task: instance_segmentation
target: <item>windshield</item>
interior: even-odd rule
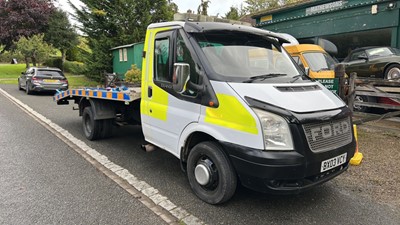
[[[325,53],[317,52],[312,52],[308,53],[303,53],[303,55],[307,63],[311,70],[317,72],[327,70],[334,70],[335,65],[336,63],[334,59],[329,55]]]
[[[290,78],[300,73],[290,57],[278,44],[275,44],[273,39],[267,37],[240,32],[227,32],[204,33],[195,35],[198,43],[212,68],[223,79],[234,81],[239,79],[246,80],[253,77],[262,76],[266,79],[265,75],[278,74]],[[272,78],[278,76],[269,76]]]
[[[379,48],[367,49],[366,52],[369,58],[370,57],[379,57],[393,55],[397,53],[398,52],[393,51],[389,48],[385,47],[383,47]]]
[[[64,77],[64,76],[61,71],[49,70],[38,70],[37,73],[37,75],[42,76],[57,77]]]

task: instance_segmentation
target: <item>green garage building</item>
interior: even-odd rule
[[[354,48],[368,46],[390,46],[400,48],[400,27],[399,23],[400,17],[399,11],[400,5],[400,0],[338,0],[334,1],[322,0],[305,0],[279,8],[263,11],[253,14],[252,18],[256,20],[256,27],[282,33],[288,33],[298,39],[300,43],[310,43],[323,44],[323,38],[333,43],[337,46],[338,50],[337,58],[342,59]]]

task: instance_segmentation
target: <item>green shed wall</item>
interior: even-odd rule
[[[120,61],[119,52],[119,50],[124,48],[125,47],[117,48],[112,50],[113,60],[113,72],[123,77],[127,70],[131,68],[132,64],[134,64],[139,68],[141,69],[142,65],[142,54],[144,46],[144,44],[142,43],[138,43],[126,48],[127,50],[127,61]]]

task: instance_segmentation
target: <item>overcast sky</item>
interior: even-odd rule
[[[244,0],[210,0],[208,11],[208,15],[216,16],[219,12],[219,17],[224,16],[229,10],[231,6],[241,7],[240,6],[240,4],[244,2]],[[179,12],[184,13],[189,9],[197,13],[197,9],[201,2],[201,0],[173,0],[171,1],[175,3],[178,5],[179,11]],[[71,13],[73,12],[70,6],[69,5],[67,0],[58,0],[58,4],[63,10]],[[71,0],[71,2],[75,5],[79,5],[81,4],[79,0]]]

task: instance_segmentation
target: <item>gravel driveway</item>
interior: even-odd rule
[[[342,175],[334,179],[335,184],[339,186],[349,193],[356,193],[366,198],[371,198],[381,203],[386,204],[394,208],[400,208],[400,168],[399,164],[400,158],[400,122],[389,121],[388,120],[376,122],[369,122],[358,126],[359,150],[363,155],[362,163],[358,166],[352,166]]]

